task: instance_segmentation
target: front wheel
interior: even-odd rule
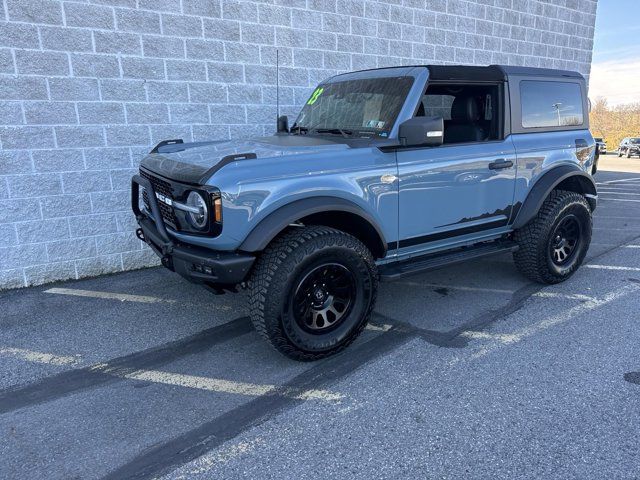
[[[374,306],[377,292],[377,270],[371,253],[359,240],[344,232],[324,226],[312,226],[293,229],[279,237],[266,249],[258,260],[251,277],[249,289],[250,315],[255,328],[276,350],[292,359],[306,361],[315,360],[335,354],[348,346],[365,328]]]
[[[520,272],[530,279],[540,283],[555,284],[563,281],[570,277],[582,263],[589,247],[592,231],[592,220],[590,207],[583,196],[574,192],[556,190],[546,199],[536,217],[522,228],[515,232],[514,238],[520,247],[513,255],[516,266]]]
[[[631,154],[630,150],[627,150],[626,157],[627,158],[631,158]]]

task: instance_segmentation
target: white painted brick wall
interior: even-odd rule
[[[0,289],[141,267],[157,263],[155,257],[134,237],[135,220],[129,210],[129,180],[144,153],[159,140],[181,137],[187,141],[268,134],[274,131],[276,47],[280,50],[282,113],[294,115],[317,82],[340,71],[405,64],[433,63],[512,64],[570,69],[589,74],[597,0],[274,0],[254,1],[232,0],[0,0]]]

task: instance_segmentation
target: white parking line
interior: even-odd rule
[[[19,348],[6,347],[4,348],[0,348],[0,356],[4,356],[11,357],[30,362],[53,365],[59,366],[66,365],[72,365],[78,363],[80,360],[79,356],[72,356],[58,355],[40,352]]]
[[[637,226],[624,228],[620,228],[600,227],[593,227],[593,230],[597,230],[616,231],[635,231],[640,230],[640,225]]]
[[[365,329],[372,331],[386,332],[390,330],[393,326],[388,324],[384,324],[368,323]]]
[[[617,216],[604,214],[600,214],[600,210],[596,210],[594,217],[597,221],[607,219],[611,219],[630,220],[637,221],[640,219],[636,216],[637,217],[631,216]]]
[[[624,245],[605,243],[593,242],[589,245],[596,246],[616,247],[621,248],[640,248],[640,245]]]
[[[587,264],[583,265],[585,268],[596,269],[610,270],[621,271],[640,271],[640,268],[636,267],[615,266],[609,265],[590,264]]]
[[[50,288],[44,292],[46,293],[68,295],[75,296],[95,298],[118,300],[124,302],[155,303],[176,303],[176,301],[171,299],[165,299],[156,297],[118,293],[75,289],[61,288]]]
[[[220,393],[226,393],[250,396],[279,395],[294,398],[300,400],[316,400],[337,402],[344,399],[344,395],[324,390],[313,389],[303,390],[287,387],[282,387],[275,385],[256,384],[199,376],[152,370],[144,370],[124,371],[120,368],[112,368],[105,364],[100,364],[91,368],[91,370],[112,375],[117,377],[183,387]]]
[[[598,182],[597,185],[606,185],[618,183],[623,182],[631,182],[635,181],[640,180],[640,177],[632,177],[634,178],[624,179],[611,180],[603,182]]]
[[[230,445],[219,450],[202,455],[189,464],[180,468],[173,473],[179,473],[175,480],[186,480],[194,475],[198,475],[206,473],[218,466],[226,463],[251,451],[260,446],[264,445],[265,442],[260,436],[250,441],[242,441],[236,444]]]
[[[345,398],[345,395],[319,389],[308,389],[304,390],[274,385],[257,384],[199,376],[152,370],[137,370],[118,367],[112,367],[107,363],[99,363],[88,367],[89,371],[102,373],[122,378],[184,387],[221,393],[228,393],[249,396],[278,395],[301,400],[314,400],[338,402]],[[0,356],[7,356],[29,362],[60,366],[80,363],[80,356],[64,356],[18,348],[2,347],[0,351]]]
[[[473,339],[488,340],[493,340],[504,344],[513,343],[518,338],[513,335],[509,334],[492,333],[477,331],[467,330],[469,331],[464,331],[459,335],[469,338]]]
[[[67,295],[74,296],[115,300],[123,302],[131,302],[152,304],[155,303],[178,304],[187,307],[197,307],[214,306],[216,310],[223,310],[227,311],[232,309],[229,305],[222,305],[204,302],[200,303],[180,302],[176,300],[150,296],[126,294],[113,292],[96,291],[64,288],[51,288],[43,292],[45,293]]]
[[[582,294],[565,294],[554,292],[541,291],[531,295],[535,297],[546,298],[559,298],[571,300],[590,301],[594,300],[594,297]]]
[[[492,334],[491,339],[494,341],[484,346],[477,352],[472,355],[471,358],[478,358],[488,354],[505,344],[510,344],[519,342],[526,338],[585,314],[590,311],[608,304],[640,289],[640,285],[636,284],[629,284],[614,292],[611,292],[600,299],[593,299],[589,301],[575,306],[567,310],[556,315],[551,316],[524,328],[510,334]]]
[[[599,195],[603,194],[614,195],[619,195],[636,196],[640,196],[640,193],[635,193],[618,191],[610,190],[598,190]]]
[[[86,297],[95,298],[109,299],[122,301],[146,303],[176,303],[176,301],[171,299],[165,299],[157,297],[135,295],[107,292],[84,290],[61,288],[52,288],[45,291],[45,293],[59,294]],[[365,327],[368,330],[385,332],[390,330],[393,326],[386,324],[370,324]]]
[[[626,184],[619,185],[611,184],[605,185],[601,185],[597,187],[598,191],[605,190],[614,190],[627,191],[631,191],[638,190],[634,187],[640,187],[640,185],[639,185],[635,183],[630,183],[632,184]]]
[[[624,202],[640,203],[640,199],[636,200],[637,199],[620,199],[616,198],[604,197],[601,195],[599,196],[599,200],[611,201]]]

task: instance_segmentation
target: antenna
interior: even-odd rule
[[[279,49],[276,49],[276,113],[277,111],[276,118],[276,122],[277,132],[278,130],[278,120],[280,116],[279,109]]]

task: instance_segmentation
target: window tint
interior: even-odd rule
[[[527,128],[546,127],[579,126],[584,124],[583,106],[580,85],[576,83],[536,81],[521,81],[520,86],[520,91],[522,106],[522,127]]]

